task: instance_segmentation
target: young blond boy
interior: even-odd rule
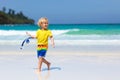
[[[52,47],[55,47],[54,40],[53,36],[50,30],[48,30],[48,19],[44,17],[42,18],[40,18],[38,22],[38,26],[42,27],[40,28],[42,29],[38,29],[36,33],[36,36],[34,36],[30,34],[27,32],[26,33],[27,35],[33,37],[31,38],[36,38],[37,40],[37,50],[38,64],[38,70],[36,71],[40,72],[41,71],[41,67],[43,62],[47,65],[49,71],[50,69],[50,64],[52,63],[49,62],[44,58],[46,54],[48,47],[48,38],[50,38],[52,45]]]

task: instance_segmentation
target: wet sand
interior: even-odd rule
[[[76,80],[74,79],[81,80],[120,80],[120,75],[119,77],[120,71],[120,47],[118,46],[106,46],[63,46],[56,46],[56,48],[52,48],[50,47],[47,53],[46,59],[51,62],[51,70],[48,71],[46,66],[47,65],[43,64],[41,73],[37,74],[35,71],[37,67],[37,62],[38,62],[36,54],[36,49],[35,45],[26,45],[23,50],[18,49],[21,47],[18,45],[6,45],[0,45],[0,51],[1,49],[0,56],[0,79],[3,80],[45,80],[60,80],[58,79],[65,80]]]

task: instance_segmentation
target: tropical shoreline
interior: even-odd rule
[[[64,55],[62,56],[67,55],[74,55],[78,56],[76,55],[81,56],[81,55],[84,56],[120,56],[120,45],[62,45],[64,46],[60,45],[56,45],[55,49],[54,47],[53,49],[50,44],[48,50],[48,55]],[[36,55],[36,45],[34,44],[25,44],[23,48],[24,49],[20,49],[21,46],[19,45],[11,45],[7,44],[9,45],[0,45],[1,52],[0,55],[12,55],[10,54],[15,55],[20,55],[21,53],[25,55]]]

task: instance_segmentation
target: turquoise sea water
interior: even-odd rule
[[[93,44],[101,42],[99,43],[104,44],[115,44],[120,43],[120,24],[50,24],[48,28],[52,31],[53,34],[56,41],[60,44],[63,42],[63,43],[68,44],[72,44],[71,41],[73,41],[73,45],[76,44],[84,44],[82,43],[89,44]],[[2,43],[11,42],[15,43],[14,42],[18,43],[17,42],[21,41],[27,37],[25,32],[29,32],[34,35],[35,35],[36,30],[40,28],[36,25],[0,25],[0,42]]]
[[[116,34],[114,35],[120,34],[120,24],[51,24],[53,25],[49,25],[49,29],[52,30],[70,30],[65,34],[80,35],[82,34],[85,35],[97,34],[100,35],[98,34],[103,35],[112,35]],[[27,30],[34,31],[38,29],[38,26],[36,25],[0,25],[0,30],[11,30],[22,31]]]

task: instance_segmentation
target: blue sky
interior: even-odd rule
[[[34,19],[37,22],[38,19],[43,16],[44,18],[44,16],[48,18],[50,23],[54,24],[58,23],[62,24],[69,23],[73,24],[74,23],[120,23],[120,0],[0,0],[0,9],[5,6],[8,10],[10,8],[15,10],[17,12],[21,11],[27,16]]]

